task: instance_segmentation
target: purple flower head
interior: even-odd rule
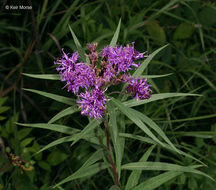
[[[75,69],[73,71],[65,72],[62,75],[62,80],[67,82],[66,86],[67,86],[68,91],[72,91],[75,95],[76,94],[79,92],[80,88],[84,88],[87,90],[89,87],[94,85],[95,79],[95,75],[93,69],[86,63],[78,63],[75,65]]]
[[[109,62],[107,70],[107,72],[105,72],[105,75],[108,75],[110,71],[110,68],[108,67],[112,67],[114,71],[118,74],[122,71],[122,72],[126,72],[132,69],[132,66],[137,67],[140,65],[136,63],[133,61],[140,59],[144,57],[144,53],[140,53],[134,49],[134,43],[132,43],[132,46],[128,45],[125,47],[119,46],[113,47],[109,46],[105,47],[102,51],[101,56]]]
[[[78,60],[79,56],[78,52],[73,53],[71,57],[68,56],[62,49],[63,53],[61,59],[59,59],[54,63],[59,65],[56,70],[59,71],[59,72],[61,76],[61,80],[67,82],[66,86],[68,90],[68,91],[72,91],[75,95],[76,94],[78,93],[80,88],[83,88],[87,89],[94,84],[95,78],[94,70],[86,63],[76,63]]]
[[[76,63],[79,57],[79,56],[78,52],[74,52],[70,57],[68,53],[67,55],[62,48],[62,52],[63,54],[61,58],[54,62],[54,64],[58,64],[58,67],[55,69],[61,74],[66,71],[71,72],[69,71],[74,70],[75,63]]]
[[[139,100],[142,99],[147,99],[151,97],[151,94],[149,94],[153,91],[150,88],[151,85],[147,84],[147,79],[144,79],[136,77],[134,78],[128,78],[128,83],[129,83],[127,87],[126,88],[127,91],[135,96],[135,99]]]
[[[77,100],[77,102],[80,106],[78,107],[81,109],[81,113],[82,115],[86,115],[90,117],[90,118],[101,119],[103,114],[104,114],[106,108],[105,107],[106,99],[104,93],[105,91],[97,89],[92,89],[94,90],[85,91],[85,93],[80,93],[79,98],[80,96],[80,100]]]

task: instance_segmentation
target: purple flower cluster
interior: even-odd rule
[[[105,110],[105,106],[106,100],[104,92],[105,92],[104,90],[94,89],[93,90],[85,91],[85,93],[80,93],[79,97],[82,99],[76,101],[78,102],[76,103],[80,104],[81,112],[82,115],[87,115],[91,118],[95,118],[98,119],[102,118],[102,115]]]
[[[128,72],[130,70],[138,68],[139,64],[134,61],[144,58],[144,53],[140,53],[134,49],[134,43],[132,43],[132,46],[128,45],[126,47],[118,46],[113,47],[109,46],[105,47],[100,54],[96,50],[98,44],[87,44],[90,52],[88,56],[90,60],[90,64],[81,62],[78,61],[79,57],[78,51],[70,55],[66,53],[62,50],[63,56],[54,63],[58,65],[57,70],[61,76],[61,81],[66,81],[66,85],[67,89],[77,95],[79,99],[77,101],[78,105],[81,110],[81,114],[89,116],[90,118],[101,119],[106,109],[106,100],[105,92],[108,86],[128,82],[126,89],[129,94],[134,96],[136,100],[150,98],[151,88],[150,90],[150,85],[147,84],[146,79],[138,78],[132,78]],[[100,67],[98,67],[99,59],[100,61]]]
[[[133,94],[134,98],[138,100],[142,99],[146,99],[150,98],[151,95],[150,94],[152,91],[149,84],[146,83],[147,79],[144,79],[136,77],[134,78],[130,78],[128,81],[129,85],[126,88],[127,92]]]
[[[108,80],[113,76],[120,74],[122,72],[127,72],[132,69],[132,65],[133,66],[136,68],[140,65],[134,62],[134,61],[138,59],[140,59],[144,57],[144,53],[140,53],[134,49],[134,43],[132,43],[132,46],[128,45],[126,47],[118,46],[114,47],[108,46],[103,49],[101,55],[106,61],[107,59],[107,65],[104,73],[104,77]]]
[[[73,53],[71,56],[67,55],[62,49],[63,54],[62,58],[57,60],[57,61],[54,63],[59,65],[56,70],[61,74],[61,80],[67,82],[66,85],[68,91],[72,91],[75,95],[76,94],[79,92],[80,88],[84,88],[87,90],[89,87],[94,85],[95,79],[95,75],[94,70],[90,67],[88,63],[84,63],[80,62],[81,63],[76,63],[78,60],[79,56],[78,52]]]

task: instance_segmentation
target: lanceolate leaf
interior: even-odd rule
[[[138,76],[140,76],[143,72],[150,62],[154,57],[154,56],[160,52],[162,50],[168,46],[168,44],[156,50],[151,54],[149,55],[147,59],[145,59],[135,72],[134,71],[133,77]]]
[[[86,137],[90,135],[88,134],[93,130],[99,125],[100,125],[102,121],[92,120],[82,131],[74,136],[74,140],[72,144],[73,145],[78,141],[81,139]]]
[[[120,30],[121,23],[121,19],[120,19],[116,30],[112,39],[110,43],[110,46],[114,47],[116,45],[118,38]]]
[[[67,126],[56,124],[39,123],[33,124],[29,123],[31,124],[15,123],[18,125],[29,127],[35,128],[39,128],[46,129],[62,133],[67,134],[74,134],[80,132],[80,130],[78,129],[72,128]]]
[[[24,88],[25,91],[27,91],[35,93],[49,98],[65,104],[72,105],[76,105],[75,99],[74,101],[72,98],[70,98],[54,94],[41,91],[32,89],[26,89]]]
[[[125,190],[129,190],[131,189],[138,184],[139,179],[141,174],[141,171],[132,171],[132,172],[129,177],[127,181],[127,183],[125,189]],[[148,161],[147,160],[148,158],[155,147],[155,145],[152,145],[145,153],[139,161],[142,162]]]
[[[105,169],[109,167],[109,165],[105,163],[101,163],[103,162],[99,163],[96,163],[87,167],[84,167],[80,168],[80,169],[70,176],[69,176],[60,182],[56,185],[54,187],[58,186],[67,182],[77,179],[82,178],[93,175],[99,172],[100,171]]]
[[[155,122],[145,115],[140,112],[137,111],[133,109],[133,112],[145,123],[161,136],[173,149],[174,150],[179,153],[180,153],[173,144],[168,138],[163,131]]]
[[[132,189],[135,190],[144,190],[142,189],[149,190],[153,190],[158,187],[159,187],[163,184],[172,179],[182,174],[184,172],[169,171],[167,172],[166,172],[157,176],[151,178],[141,183]]]
[[[62,77],[58,74],[35,74],[21,73],[25,76],[29,76],[28,77],[40,79],[53,80],[60,80],[61,78]]]
[[[126,106],[119,101],[113,98],[112,99],[111,101],[119,108],[119,110],[123,113],[132,121],[141,129],[150,137],[155,141],[161,145],[164,146],[164,144],[151,132],[148,128],[133,111],[132,109]]]
[[[70,25],[68,25],[73,38],[75,44],[80,56],[82,60],[82,61],[87,62],[85,61],[90,62],[89,60],[85,55],[85,53],[82,47],[81,46],[81,45],[75,34],[71,28]]]
[[[79,111],[77,107],[78,106],[72,106],[70,107],[69,107],[63,110],[57,114],[51,119],[50,120],[48,123],[53,123],[59,119],[65,116],[70,115],[74,113]]]
[[[120,179],[121,173],[121,169],[122,153],[122,149],[123,147],[121,146],[119,134],[118,130],[116,114],[114,104],[113,106],[111,102],[108,102],[108,106],[110,118],[109,123],[110,127],[110,131],[114,147],[115,150],[116,164],[119,179]]]
[[[137,100],[134,99],[132,100],[127,101],[123,103],[125,106],[132,107],[141,105],[151,102],[163,99],[175,97],[193,96],[201,96],[196,94],[182,93],[161,93],[159,94],[154,94],[150,97],[152,98],[137,101]]]
[[[193,168],[194,167],[201,167],[202,165],[185,166],[181,166],[176,164],[171,164],[163,162],[134,162],[132,163],[126,164],[122,166],[122,169],[133,170],[143,170],[160,171],[168,171],[185,172],[193,173],[197,174],[202,175],[211,179],[214,181],[214,179],[206,174]]]
[[[149,144],[156,144],[155,141],[154,141],[151,139],[150,138],[137,135],[126,133],[119,133],[119,136],[122,137],[129,138],[137,140],[142,141]]]

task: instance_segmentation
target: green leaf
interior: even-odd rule
[[[87,167],[93,164],[103,158],[103,149],[100,149],[98,150],[94,153],[93,153],[89,159],[84,163],[80,169],[86,167]]]
[[[50,119],[48,123],[51,124],[49,123],[53,123],[59,119],[65,116],[70,115],[79,111],[80,110],[76,107],[78,106],[72,106],[70,107],[69,107],[63,110],[57,114],[51,119]]]
[[[50,165],[55,166],[59,164],[65,160],[68,156],[68,155],[58,150],[56,151],[51,152],[48,156],[47,161]]]
[[[127,181],[127,183],[125,189],[126,190],[132,189],[132,188],[138,184],[141,173],[141,171],[132,171],[132,172],[129,177]],[[139,162],[143,162],[147,161],[147,160],[149,157],[151,153],[155,147],[155,145],[152,145],[145,153],[139,161]]]
[[[121,23],[121,19],[120,19],[116,30],[112,39],[110,43],[110,46],[114,47],[116,45],[118,38],[120,30]]]
[[[123,113],[132,121],[141,129],[151,138],[156,142],[163,146],[164,146],[164,143],[161,142],[148,128],[133,111],[134,110],[126,106],[119,101],[113,98],[112,99],[111,101],[119,108],[122,113]]]
[[[67,126],[56,124],[39,123],[33,124],[28,124],[16,123],[17,125],[29,127],[35,128],[39,128],[46,129],[62,133],[68,134],[72,134],[80,132],[80,130],[75,128],[72,128]]]
[[[150,127],[159,135],[166,141],[164,142],[167,142],[173,150],[179,153],[180,153],[173,144],[167,137],[163,131],[155,122],[145,115],[140,112],[139,112],[135,110],[132,111],[134,111],[134,115],[135,114],[145,123]]]
[[[99,172],[100,171],[105,169],[109,167],[109,165],[105,163],[96,163],[92,165],[87,167],[82,168],[77,171],[70,176],[69,176],[54,186],[54,188],[60,185],[73,180],[86,177],[93,175]]]
[[[181,93],[161,93],[159,94],[153,94],[149,99],[139,100],[138,101],[134,99],[124,102],[123,103],[125,106],[132,107],[141,105],[151,102],[163,99],[177,97],[192,96],[201,96],[197,94]]]
[[[151,61],[155,56],[156,55],[162,50],[168,46],[169,44],[166,45],[156,50],[151,54],[149,55],[147,59],[145,59],[134,73],[132,76],[132,77],[139,76],[140,76]]]
[[[117,169],[118,173],[118,177],[120,180],[121,172],[121,168],[122,154],[122,144],[121,144],[119,135],[118,130],[116,114],[114,105],[110,102],[107,103],[108,107],[108,112],[110,116],[109,125],[111,130],[110,131],[114,147],[115,152],[116,164]]]
[[[50,164],[49,164],[46,162],[42,160],[38,162],[37,161],[38,166],[45,170],[50,172],[51,170]]]
[[[74,136],[74,140],[72,144],[73,145],[81,139],[89,136],[89,133],[97,127],[97,126],[101,124],[102,120],[98,121],[96,120],[92,120],[81,132],[75,135]]]
[[[34,137],[31,137],[27,138],[22,141],[21,141],[20,145],[21,147],[25,147],[31,143],[35,138]]]
[[[173,74],[174,73],[167,73],[169,74],[159,75],[141,75],[142,78],[159,78],[169,76]]]
[[[17,135],[19,140],[21,140],[27,136],[29,135],[32,130],[33,129],[26,128],[24,129],[22,129],[18,131]]]
[[[58,74],[35,74],[21,73],[25,76],[29,76],[28,77],[40,79],[53,80],[60,80],[61,78],[62,77]]]
[[[160,171],[171,171],[182,172],[186,172],[193,173],[205,176],[214,181],[214,179],[208,175],[204,173],[193,168],[194,167],[201,167],[202,165],[185,166],[181,166],[176,164],[171,164],[163,162],[134,162],[132,163],[126,164],[122,166],[122,169],[131,170],[143,170]]]
[[[119,133],[119,136],[122,137],[129,138],[137,140],[142,141],[149,144],[156,144],[155,141],[154,141],[151,139],[150,138],[137,135],[126,133]]]
[[[82,60],[85,62],[88,61],[86,62],[90,63],[89,58],[85,56],[85,53],[80,43],[75,34],[71,28],[69,24],[68,26],[69,28],[73,38],[75,44],[79,54]]]
[[[65,104],[71,105],[75,105],[76,104],[75,100],[74,100],[71,98],[66,97],[54,94],[41,91],[32,89],[26,89],[24,88],[25,91],[27,91],[35,93],[49,98]]]
[[[9,97],[1,97],[0,100],[0,106],[1,106],[5,103],[8,98]]]
[[[167,172],[166,172],[157,176],[151,178],[141,183],[137,186],[132,189],[135,190],[144,190],[142,189],[149,190],[154,190],[156,188],[161,186],[161,185],[183,173],[184,172],[169,171]]]
[[[147,25],[145,26],[147,26],[147,30],[150,36],[157,42],[159,42],[159,44],[163,44],[166,40],[166,35],[164,29],[155,21],[148,21]]]
[[[1,107],[0,108],[0,114],[5,112],[11,108],[7,106],[3,106]]]
[[[145,143],[151,144],[155,144],[155,142],[149,138],[137,135],[125,133],[119,133],[119,136],[122,137],[129,138],[141,141]],[[184,152],[180,150],[178,150],[180,154],[181,154],[185,156],[194,160],[195,160],[200,163],[204,166],[206,166],[206,164],[205,164],[196,158],[192,156],[191,155]],[[171,148],[169,144],[164,144],[166,145],[162,148],[164,148],[172,152],[175,151],[175,152],[177,151],[173,150],[172,146]]]
[[[70,142],[74,140],[74,136],[72,134],[71,136],[63,137],[54,141],[53,141],[47,145],[45,146],[36,153],[37,154],[54,146],[61,144],[61,143]]]
[[[181,39],[179,40],[184,39],[190,38],[193,33],[195,28],[193,27],[195,26],[190,23],[181,23],[177,28],[174,34],[174,39],[176,40]]]

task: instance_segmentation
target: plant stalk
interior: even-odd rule
[[[106,134],[106,147],[108,154],[108,158],[111,166],[111,170],[112,169],[115,181],[115,185],[118,187],[119,187],[119,183],[117,170],[113,160],[111,156],[110,147],[110,143],[109,130],[108,121],[108,117],[107,117],[104,122]]]

